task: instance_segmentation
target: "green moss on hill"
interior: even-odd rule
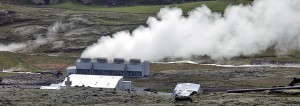
[[[23,5],[34,5],[32,4],[34,3],[29,0],[0,0],[0,3],[6,4],[10,4]]]
[[[184,12],[190,11],[191,10],[197,7],[199,7],[203,5],[207,5],[212,11],[221,12],[223,12],[226,7],[231,4],[235,4],[237,2],[227,2],[209,1],[204,1],[202,2],[194,2],[179,4],[161,5],[148,5],[130,6],[125,6],[111,7],[96,5],[84,5],[79,3],[69,2],[65,2],[58,4],[53,5],[52,7],[57,8],[59,8],[67,10],[82,11],[102,11],[119,12],[138,13],[152,13],[152,14],[156,13],[161,9],[159,8],[168,7],[175,7],[182,8]]]

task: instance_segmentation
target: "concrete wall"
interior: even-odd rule
[[[144,70],[143,68],[144,72],[144,76],[149,76],[150,74],[150,62],[148,61],[144,61],[143,66]]]
[[[123,90],[130,91],[131,91],[131,85],[132,87],[131,81],[123,81]]]
[[[115,71],[119,70],[117,71],[122,70],[124,71],[125,67],[125,64],[118,64],[106,63],[102,64],[104,63],[93,63],[93,69],[98,70],[117,70]]]
[[[91,69],[92,67],[92,63],[76,63],[77,70],[78,69]]]
[[[127,67],[127,71],[141,71],[142,73],[143,69],[143,65],[132,65],[128,64],[126,65]]]

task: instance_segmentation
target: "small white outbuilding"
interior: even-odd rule
[[[94,75],[90,75],[76,74],[72,74],[67,77],[69,77],[71,82],[72,82],[71,87],[80,86],[90,87],[97,88],[106,88],[119,89],[123,89],[123,77],[121,76],[112,76]],[[66,87],[66,83],[67,79],[66,77],[61,86],[64,87]]]
[[[96,75],[92,75],[76,74],[72,74],[65,78],[65,80],[59,85],[61,86],[44,86],[40,88],[43,89],[52,89],[50,88],[59,89],[63,89],[67,88],[66,83],[66,82],[71,82],[70,87],[80,86],[96,88],[107,88],[112,89],[129,90],[130,92],[131,88],[131,81],[123,81],[123,76],[114,76]],[[68,80],[69,77],[69,81]]]

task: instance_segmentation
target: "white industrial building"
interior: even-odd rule
[[[130,59],[129,62],[127,62],[122,58],[114,58],[112,62],[109,62],[107,58],[98,58],[94,59],[86,58],[79,58],[76,62],[76,66],[72,66],[67,68],[66,71],[67,71],[67,75],[73,74],[77,74],[96,75],[104,75],[115,76],[134,77],[142,77],[149,76],[149,65],[150,65],[149,61],[140,62],[142,61],[139,59]]]
[[[76,87],[76,86],[80,87],[85,86],[83,87],[101,88],[118,89],[122,90],[126,90],[130,91],[131,89],[131,81],[123,81],[123,76],[113,76],[95,75],[90,75],[76,74],[72,74],[65,78],[65,79],[62,83],[56,84],[52,84],[49,86],[43,86],[39,89],[66,89],[67,87],[66,82],[70,81],[70,87]]]

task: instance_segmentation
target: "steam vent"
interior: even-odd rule
[[[129,62],[127,62],[122,58],[114,58],[112,62],[108,61],[108,59],[106,58],[98,58],[94,59],[88,58],[78,58],[76,62],[76,66],[71,66],[67,68],[67,76],[73,74],[77,74],[96,75],[106,75],[115,76],[134,77],[142,77],[149,76],[149,65],[150,65],[149,61],[145,61],[143,62],[139,59],[130,59]]]

